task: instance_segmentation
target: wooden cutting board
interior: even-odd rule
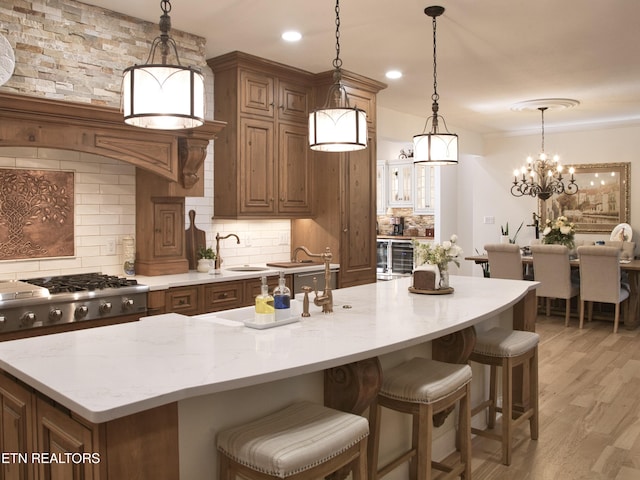
[[[186,249],[186,258],[187,258],[190,270],[195,270],[197,267],[197,262],[198,258],[197,253],[200,247],[206,247],[206,235],[205,231],[198,229],[195,225],[195,219],[196,213],[193,209],[188,212],[190,224],[185,233]]]

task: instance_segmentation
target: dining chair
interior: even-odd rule
[[[611,303],[615,304],[614,323],[613,333],[617,333],[619,322],[621,302],[625,302],[625,319],[629,314],[628,303],[629,291],[621,287],[620,251],[617,247],[599,246],[582,246],[577,248],[580,265],[580,328],[583,328],[584,318],[584,302],[589,302],[588,309],[588,321],[592,320],[593,302]]]
[[[618,248],[620,251],[620,260],[631,260],[634,258],[635,246],[635,242],[619,241],[605,241],[604,245]]]
[[[513,244],[504,244],[488,244],[483,247],[487,253],[489,266],[490,277],[495,278],[523,280],[523,268],[519,245]]]
[[[571,298],[579,295],[579,286],[573,283],[571,279],[571,268],[569,258],[569,250],[566,246],[550,244],[531,245],[534,279],[541,283],[536,290],[536,296],[545,299],[545,304],[546,316],[550,316],[550,304],[552,298],[564,299],[566,303],[565,314],[565,326],[569,326]]]

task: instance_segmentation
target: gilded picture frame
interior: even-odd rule
[[[566,165],[563,171],[567,171],[572,166],[575,170],[574,176],[579,191],[573,195],[562,194],[553,196],[545,201],[539,200],[540,229],[543,229],[547,219],[553,220],[559,216],[566,216],[571,222],[575,223],[577,233],[610,233],[619,223],[630,223],[630,162],[618,163]]]

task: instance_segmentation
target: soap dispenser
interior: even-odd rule
[[[261,276],[261,293],[255,298],[255,309],[254,322],[257,324],[263,324],[275,322],[274,303],[274,298],[269,294],[266,276]]]
[[[287,320],[291,315],[290,303],[291,295],[290,289],[286,286],[285,281],[284,272],[280,271],[279,285],[273,291],[275,314],[275,321]]]

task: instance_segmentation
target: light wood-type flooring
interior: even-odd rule
[[[578,321],[573,316],[569,327],[564,327],[564,318],[557,316],[546,317],[542,315],[538,317],[537,332],[542,336],[539,348],[540,433],[538,441],[529,440],[528,422],[516,431],[512,465],[508,467],[501,464],[500,443],[476,436],[473,441],[473,480],[501,479],[510,480],[578,480],[598,480],[602,479],[625,480],[640,480],[640,328],[630,332],[622,326],[617,334],[612,334],[612,322],[594,321],[586,323],[583,330],[578,329]]]

